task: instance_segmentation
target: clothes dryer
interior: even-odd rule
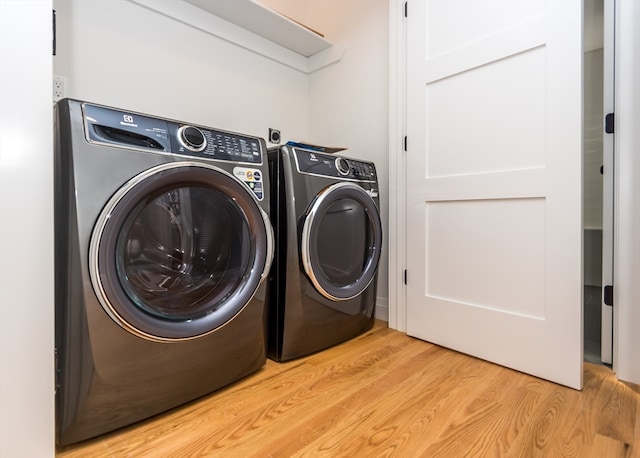
[[[269,186],[265,143],[262,139],[65,98],[56,104],[55,181],[55,215],[57,440],[60,445],[74,443],[144,419],[204,395],[258,370],[265,362],[264,307],[267,276],[273,256],[273,234],[269,219]]]
[[[269,151],[269,163],[272,187],[271,219],[275,227],[276,253],[270,276],[268,298],[268,357],[277,361],[289,360],[327,348],[355,337],[373,327],[376,297],[377,272],[382,246],[382,228],[379,209],[377,176],[374,163],[288,146]]]

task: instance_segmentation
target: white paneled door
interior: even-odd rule
[[[582,386],[582,2],[577,0],[521,1],[431,0],[407,2],[407,333],[413,336],[580,390]]]

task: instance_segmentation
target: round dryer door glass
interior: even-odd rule
[[[349,183],[338,183],[323,190],[312,203],[304,223],[302,233],[301,253],[304,269],[317,290],[324,296],[332,300],[348,300],[361,294],[375,278],[380,255],[382,240],[381,221],[377,206],[373,200],[362,187]]]
[[[232,176],[218,169],[194,163],[178,163],[159,166],[144,173],[123,187],[106,206],[95,229],[91,244],[91,266],[92,282],[103,307],[117,323],[133,333],[154,340],[168,340],[194,338],[212,331],[232,318],[250,301],[268,270],[272,255],[272,235],[268,219],[248,190]]]

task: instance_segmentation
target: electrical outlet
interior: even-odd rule
[[[281,139],[281,135],[280,130],[269,128],[269,142],[272,143],[276,144],[280,143]]]
[[[56,102],[67,96],[66,95],[66,78],[61,76],[53,76],[53,101]]]

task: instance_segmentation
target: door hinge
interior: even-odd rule
[[[403,146],[405,153],[407,150],[407,136],[405,136],[403,142]]]
[[[407,270],[404,270],[403,277],[404,284],[407,285]]]
[[[614,132],[614,123],[615,119],[614,113],[610,113],[605,116],[605,132],[609,134],[615,133]]]
[[[613,287],[610,285],[605,285],[603,289],[603,300],[604,304],[609,306],[613,306]]]
[[[404,14],[405,18],[408,17],[408,3],[409,2],[405,1],[404,6]]]

